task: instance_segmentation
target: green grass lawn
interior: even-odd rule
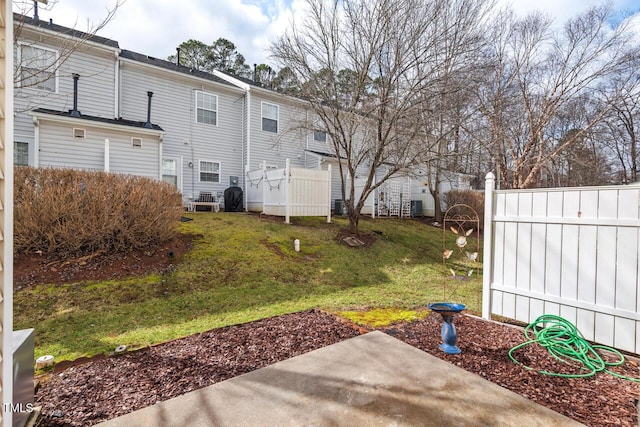
[[[448,260],[446,268],[442,262],[442,230],[414,220],[402,219],[365,219],[360,222],[361,231],[376,236],[376,242],[369,247],[353,249],[338,243],[336,237],[348,227],[347,219],[335,217],[330,225],[325,218],[293,218],[290,225],[261,220],[257,215],[226,213],[197,213],[188,215],[193,221],[179,224],[181,233],[195,234],[194,248],[172,272],[163,275],[157,274],[114,281],[86,282],[61,285],[44,284],[14,292],[14,329],[36,328],[36,357],[51,353],[58,361],[110,352],[120,344],[138,348],[219,327],[312,308],[320,308],[334,312],[358,311],[375,308],[397,308],[407,310],[423,309],[428,303],[445,299],[465,303],[471,313],[480,313],[481,275],[475,273],[470,280],[454,280],[450,278],[449,266],[461,272],[472,268],[479,274],[481,264]],[[401,320],[414,316],[391,310],[388,318]],[[294,252],[293,239],[300,239],[301,252]],[[448,247],[453,248],[454,233],[448,233]]]

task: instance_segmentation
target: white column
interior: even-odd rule
[[[483,278],[482,317],[489,320],[491,316],[491,285],[493,277],[492,265],[493,261],[493,197],[495,189],[495,176],[491,172],[486,175],[485,182],[484,231],[483,232],[484,239],[483,246]]]
[[[0,375],[1,381],[0,390],[1,400],[3,408],[1,426],[8,427],[12,425],[12,414],[4,404],[13,402],[13,351],[12,347],[13,323],[13,171],[13,101],[13,25],[12,2],[5,0],[0,0],[0,110],[3,114],[0,118],[0,168],[3,175],[0,179],[0,231],[3,237],[0,241],[0,261],[2,269],[0,273],[0,327],[2,331],[2,340],[0,346]]]
[[[110,172],[110,142],[108,138],[105,138],[104,145],[104,172]]]

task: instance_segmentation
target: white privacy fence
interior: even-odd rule
[[[329,223],[331,218],[331,164],[327,170],[296,168],[291,168],[289,159],[287,159],[285,168],[275,169],[267,169],[265,164],[260,170],[251,171],[247,173],[247,207],[249,211],[260,212],[270,215],[285,217],[285,222],[289,224],[290,216],[326,216]]]
[[[560,315],[576,325],[586,339],[635,353],[640,353],[640,296],[638,278],[640,267],[640,185],[524,190],[494,190],[494,175],[488,174],[486,183],[485,202],[483,318],[494,314],[530,323],[542,314]]]

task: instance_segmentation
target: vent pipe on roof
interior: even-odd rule
[[[73,86],[73,108],[70,112],[70,116],[73,117],[80,117],[81,113],[78,110],[78,81],[80,77],[80,75],[76,73],[73,73],[72,76],[74,81]]]
[[[33,1],[34,5],[34,20],[37,21],[39,20],[38,9],[38,1],[36,0]]]
[[[149,91],[147,92],[148,98],[147,118],[147,120],[144,126],[146,128],[153,128],[153,126],[151,122],[151,102],[153,94],[153,92]]]
[[[254,67],[253,78],[254,82],[258,82],[257,69],[257,64],[253,63]]]
[[[181,65],[180,60],[180,56],[181,48],[179,47],[176,48],[177,53],[176,57],[177,61],[177,65]]]

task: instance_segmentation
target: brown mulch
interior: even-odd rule
[[[120,356],[106,358],[69,368],[51,377],[36,393],[36,406],[42,405],[42,415],[38,426],[83,426],[92,425],[183,394],[352,337],[360,334],[355,328],[327,313],[311,310],[229,327],[217,329]]]
[[[185,393],[357,335],[361,330],[325,312],[311,310],[214,330],[116,357],[110,357],[71,367],[54,375],[37,390],[36,405],[42,405],[42,415],[38,426],[80,426],[91,425]],[[590,426],[637,426],[639,421],[634,400],[638,397],[638,384],[603,373],[582,380],[547,376],[525,369],[508,359],[507,352],[511,347],[525,340],[521,329],[464,315],[457,316],[455,322],[459,338],[460,355],[447,355],[438,349],[442,321],[439,315],[431,314],[422,320],[381,329],[386,333],[565,415]],[[568,370],[549,358],[543,349],[532,347],[517,354],[519,359],[537,368]],[[629,360],[617,373],[638,377],[638,364]]]
[[[37,426],[83,426],[92,425],[185,393],[357,335],[362,331],[322,311],[312,310],[214,330],[115,357],[103,357],[56,372],[40,384],[36,394],[36,405],[43,408]],[[447,355],[438,349],[442,319],[433,314],[422,320],[381,329],[390,335],[589,426],[638,426],[638,412],[635,405],[639,389],[639,383],[623,380],[602,372],[583,380],[547,376],[525,369],[511,361],[507,355],[509,349],[525,340],[521,329],[464,315],[457,316],[455,322],[459,337],[460,355]],[[123,277],[170,270],[192,246],[193,236],[182,236],[161,246],[123,255],[103,253],[94,256],[62,260],[38,254],[16,256],[14,267],[14,285],[16,289],[42,283],[67,283],[76,281]],[[544,350],[536,347],[529,347],[516,355],[519,360],[536,368],[569,372],[569,368],[550,358]],[[637,359],[632,359],[619,368],[614,368],[617,373],[633,377],[639,377]]]

